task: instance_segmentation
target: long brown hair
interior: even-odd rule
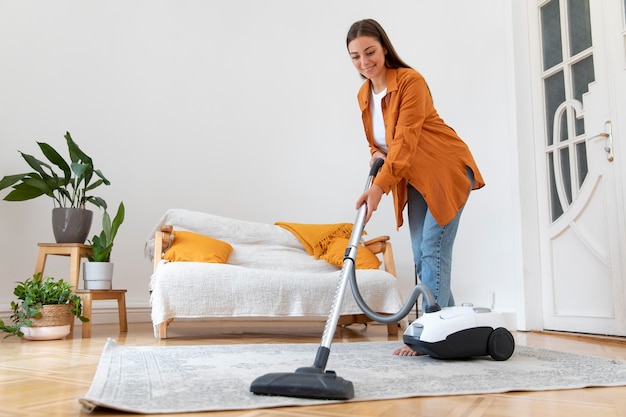
[[[389,68],[397,69],[398,68],[412,68],[402,60],[397,53],[382,26],[376,21],[372,19],[363,19],[352,24],[348,32],[346,39],[346,48],[351,41],[360,36],[366,36],[374,38],[378,40],[382,46],[388,52],[385,56],[385,65]]]

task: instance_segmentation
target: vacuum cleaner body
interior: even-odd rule
[[[513,353],[515,346],[514,338],[506,328],[502,315],[487,308],[462,305],[464,306],[447,307],[433,312],[425,313],[407,328],[403,336],[403,342],[417,352],[441,359],[455,359],[489,355],[495,360],[507,360]]]

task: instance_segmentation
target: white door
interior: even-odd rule
[[[536,150],[542,280],[544,329],[599,334],[626,335],[626,231],[624,210],[626,193],[624,176],[626,151],[622,149],[626,132],[626,0],[529,0],[531,21],[536,24],[530,33],[538,33],[534,49],[539,55],[534,72],[534,103],[540,111],[536,123]]]

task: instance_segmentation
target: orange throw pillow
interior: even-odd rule
[[[174,238],[170,247],[165,250],[164,259],[173,262],[198,262],[221,263],[227,263],[229,256],[233,249],[229,243],[208,236],[186,231],[174,231]]]
[[[345,251],[349,243],[349,239],[344,237],[336,237],[332,239],[327,251],[321,258],[333,265],[340,267],[343,265],[343,262]],[[359,245],[357,252],[355,269],[379,269],[381,262],[373,252],[363,245]]]

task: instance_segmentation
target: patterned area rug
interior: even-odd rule
[[[173,413],[262,408],[326,403],[330,401],[270,396],[257,396],[249,391],[251,382],[256,378],[267,373],[280,372],[294,372],[296,368],[313,365],[318,344],[277,344],[126,347],[109,339],[103,351],[92,385],[84,397],[79,400],[87,412],[99,406],[135,413]],[[496,393],[511,391],[531,391],[569,389],[596,386],[615,386],[626,385],[626,362],[518,346],[510,360],[498,362],[487,357],[463,360],[437,360],[427,356],[413,357],[400,357],[391,355],[392,350],[398,347],[399,342],[359,342],[355,343],[339,343],[332,346],[327,369],[336,371],[337,375],[353,382],[356,397],[349,401],[364,401],[412,397]]]

